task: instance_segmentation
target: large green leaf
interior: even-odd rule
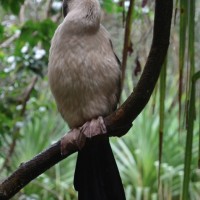
[[[200,71],[196,73],[195,73],[192,78],[191,91],[189,103],[188,116],[187,135],[185,152],[185,156],[184,173],[183,192],[183,200],[188,200],[189,186],[191,171],[191,163],[192,157],[193,151],[192,153],[193,139],[194,132],[193,131],[194,127],[195,113],[195,106],[196,90],[195,88],[197,79],[200,79]]]

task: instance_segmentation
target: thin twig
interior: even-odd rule
[[[17,32],[9,38],[7,40],[0,44],[0,48],[5,48],[9,46],[10,46],[10,44],[20,36],[20,32]]]
[[[127,15],[126,19],[126,23],[124,37],[124,45],[123,49],[122,66],[122,79],[121,84],[122,84],[121,88],[123,88],[125,76],[126,68],[128,53],[130,45],[130,39],[132,23],[133,10],[134,6],[134,0],[130,0],[130,4],[129,6]]]
[[[38,79],[38,78],[36,75],[32,80],[28,87],[26,89],[23,94],[22,107],[21,114],[19,115],[23,116],[25,112],[27,103],[30,97],[30,95],[33,90],[36,83]]]
[[[46,16],[46,18],[50,18],[51,14],[51,11],[53,0],[48,0],[47,3]]]

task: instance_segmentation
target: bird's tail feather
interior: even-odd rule
[[[117,166],[109,142],[109,138],[105,138],[101,140],[90,141],[88,145],[86,145],[80,152],[79,150],[77,161],[74,179],[74,184],[75,188],[78,192],[79,196],[78,200],[125,200],[125,196],[123,187]]]

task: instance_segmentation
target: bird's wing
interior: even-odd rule
[[[119,78],[118,85],[118,89],[119,87],[117,97],[118,99],[118,103],[120,100],[122,90],[122,86],[121,73]],[[113,46],[111,39],[109,39],[112,50],[117,62],[120,69],[121,71],[121,62],[118,57],[114,51]]]

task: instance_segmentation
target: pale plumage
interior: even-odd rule
[[[106,116],[115,109],[118,101],[119,92],[120,72],[119,64],[113,51],[108,33],[102,25],[100,25],[100,9],[96,1],[85,0],[89,6],[84,6],[80,3],[76,6],[76,1],[69,9],[72,9],[67,15],[56,31],[52,40],[49,59],[49,72],[48,72],[51,89],[54,96],[60,113],[70,127],[77,127],[81,125],[85,122],[99,116]],[[94,4],[97,8],[92,11]],[[95,18],[93,12],[97,13]]]

